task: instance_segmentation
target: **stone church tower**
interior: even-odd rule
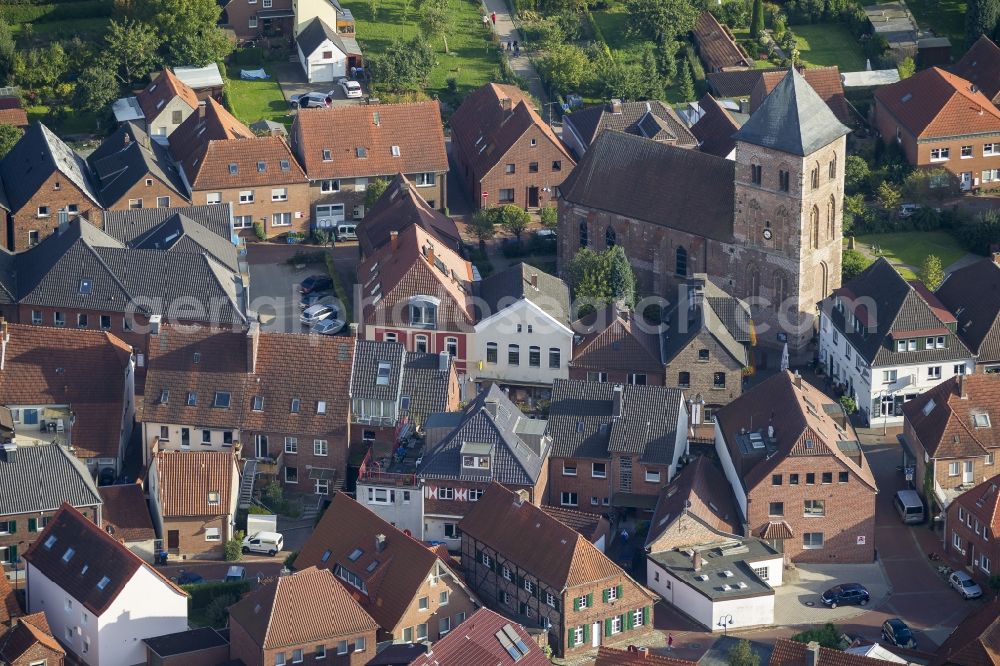
[[[842,214],[847,127],[843,126],[803,77],[793,67],[736,134],[734,225],[729,270],[733,293],[751,304],[760,345],[774,347],[787,340],[790,350],[802,350],[811,339],[817,304],[840,285],[842,253]]]

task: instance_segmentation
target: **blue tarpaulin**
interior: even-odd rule
[[[247,80],[266,79],[270,78],[264,69],[251,70],[247,70],[243,69],[240,75],[242,79]]]

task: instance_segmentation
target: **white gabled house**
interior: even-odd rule
[[[923,392],[954,376],[974,373],[975,357],[957,334],[957,319],[920,281],[906,281],[885,258],[880,258],[862,273],[821,302],[820,341],[819,359],[826,373],[844,388],[845,394],[856,401],[858,410],[874,425],[903,424],[902,406]]]
[[[316,17],[302,29],[296,40],[299,61],[309,83],[333,82],[341,77],[350,76],[351,68],[361,66],[362,60],[360,47],[352,34],[340,33],[321,18]]]
[[[569,290],[563,281],[527,264],[520,263],[480,281],[481,310],[475,329],[474,350],[470,357],[479,360],[470,369],[470,375],[478,382],[495,382],[506,385],[543,388],[548,389],[556,379],[567,379],[573,348],[573,332],[570,326]]]
[[[144,639],[187,630],[187,594],[152,567],[69,505],[65,503],[25,555],[27,605],[30,613],[43,612],[54,636],[82,663],[92,666],[146,663]]]

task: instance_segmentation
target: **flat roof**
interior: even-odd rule
[[[432,428],[455,428],[461,423],[463,416],[463,412],[440,412],[434,413],[427,416],[424,426],[425,430]]]
[[[699,571],[694,571],[692,550],[673,550],[647,555],[650,559],[665,568],[672,575],[688,586],[712,600],[773,595],[775,590],[753,572],[751,564],[766,560],[781,559],[781,554],[759,539],[746,539],[729,545],[697,551],[701,557],[702,563]]]
[[[212,63],[204,67],[175,67],[173,71],[176,77],[185,84],[194,89],[219,86],[223,86],[223,79],[216,64]]]
[[[153,652],[162,657],[174,656],[203,650],[228,645],[229,641],[212,628],[203,627],[180,632],[143,639],[143,641]]]
[[[112,105],[113,114],[118,122],[123,122],[144,119],[144,115],[135,96],[117,99]]]
[[[851,72],[845,72],[841,74],[842,83],[845,88],[854,87],[863,87],[889,85],[900,81],[899,73],[896,68],[880,70]]]

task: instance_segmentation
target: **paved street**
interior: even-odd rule
[[[542,107],[538,110],[542,115],[546,115],[545,106],[549,101],[541,80],[529,58],[526,48],[521,48],[520,55],[515,57],[513,53],[507,53],[512,71],[527,82],[530,94],[536,98]],[[506,0],[483,0],[487,10],[496,14],[496,23],[492,26],[502,44],[515,41],[523,44],[523,39],[516,27],[510,15]]]

